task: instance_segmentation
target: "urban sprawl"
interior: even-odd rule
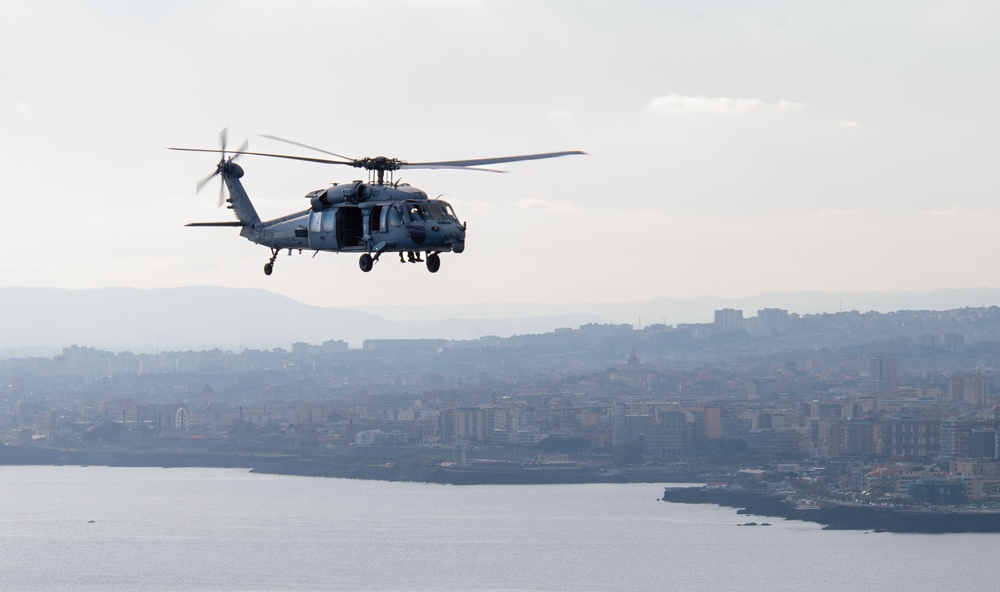
[[[148,451],[365,458],[382,463],[415,458],[448,466],[514,462],[566,468],[581,466],[607,472],[642,467],[732,481],[763,489],[795,487],[815,496],[855,503],[996,507],[1000,502],[1000,400],[1000,308],[798,315],[781,309],[762,309],[751,318],[738,309],[717,310],[713,323],[674,325],[593,324],[541,334],[468,340],[368,340],[358,349],[335,339],[320,344],[294,343],[289,350],[111,352],[74,344],[55,357],[12,357],[0,363],[3,441],[8,448],[110,451]]]

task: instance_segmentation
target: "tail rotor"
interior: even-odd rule
[[[246,152],[249,147],[249,141],[245,140],[242,146],[231,156],[227,159],[226,154],[228,139],[228,128],[224,128],[219,135],[221,151],[222,156],[214,172],[198,182],[196,186],[196,192],[200,193],[205,186],[216,176],[221,174],[229,164],[239,157],[241,152]],[[224,187],[225,183],[220,179],[218,199],[218,207],[222,207],[225,202]]]

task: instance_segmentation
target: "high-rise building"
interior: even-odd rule
[[[721,417],[721,436],[723,439],[742,440],[746,440],[752,428],[752,420],[748,418],[726,417]]]
[[[961,351],[964,347],[964,336],[961,334],[944,334],[944,346],[947,351],[952,352]]]
[[[646,414],[621,414],[614,417],[613,446],[619,446],[629,442],[645,440],[646,435],[650,433],[652,423],[650,415]]]
[[[721,438],[721,423],[722,407],[704,407],[703,409],[705,421],[705,435],[706,439],[717,439]]]
[[[952,401],[960,401],[968,403],[975,406],[982,406],[986,404],[989,384],[989,377],[981,374],[962,374],[953,376],[949,380],[949,399]]]
[[[879,383],[879,391],[884,392],[893,390],[898,387],[898,373],[896,361],[895,357],[873,357],[870,363],[870,374],[871,380]]]
[[[733,331],[742,330],[744,326],[743,310],[726,308],[728,309],[715,310],[714,315],[714,325],[716,329],[727,331]]]
[[[763,325],[769,327],[786,325],[788,321],[788,311],[784,309],[770,308],[766,308],[757,310],[757,320]]]
[[[884,453],[891,457],[930,458],[937,456],[941,453],[940,430],[941,422],[937,419],[910,418],[897,417],[886,420],[883,435],[885,448]]]
[[[971,434],[974,423],[968,420],[956,419],[949,419],[941,421],[940,432],[940,436],[941,456],[947,458],[965,458],[970,456]]]
[[[870,457],[882,452],[881,438],[882,428],[877,422],[868,420],[852,420],[847,423],[846,432],[845,452],[851,455],[863,457]]]
[[[973,429],[970,434],[970,452],[969,456],[973,458],[990,458],[994,459],[1000,457],[1000,441],[998,441],[998,433],[996,429]]]

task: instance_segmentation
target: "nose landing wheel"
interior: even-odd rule
[[[359,262],[359,266],[362,271],[367,273],[367,272],[371,271],[374,265],[374,260],[370,254],[365,253],[360,256]]]
[[[427,268],[430,273],[435,273],[439,270],[440,266],[440,256],[436,253],[431,253],[427,255],[426,264]]]

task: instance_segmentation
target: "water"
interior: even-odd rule
[[[79,467],[0,467],[0,590],[135,591],[195,590],[220,591],[322,590],[421,591],[596,591],[629,590],[739,592],[878,590],[884,592],[953,589],[993,589],[992,567],[1000,536],[870,534],[854,531],[822,531],[818,525],[767,518],[772,527],[736,527],[748,519],[727,507],[657,503],[663,485],[450,486],[259,475],[240,470]]]

